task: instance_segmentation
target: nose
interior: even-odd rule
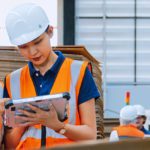
[[[29,49],[29,54],[32,56],[36,55],[37,51],[35,46],[30,46]]]

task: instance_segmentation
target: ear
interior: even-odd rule
[[[47,32],[50,37],[51,39],[53,35],[53,26],[51,26],[49,25]]]

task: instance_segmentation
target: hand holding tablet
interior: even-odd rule
[[[22,122],[20,121],[22,120],[16,119],[16,116],[24,116],[25,118],[25,114],[21,113],[22,112],[18,110],[25,110],[32,113],[36,113],[27,105],[29,104],[33,106],[37,107],[45,111],[49,111],[49,106],[52,105],[55,109],[57,113],[58,117],[58,118],[60,121],[64,121],[67,117],[66,112],[66,108],[68,101],[70,98],[70,97],[69,93],[65,92],[63,93],[56,94],[50,95],[38,96],[36,97],[20,99],[7,101],[5,104],[5,126],[12,127],[18,126],[17,125],[17,124]]]

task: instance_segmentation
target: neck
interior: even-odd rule
[[[53,51],[52,51],[49,56],[44,63],[37,67],[37,66],[34,67],[38,70],[39,70],[42,75],[44,75],[53,65],[56,61],[58,57]]]
[[[143,126],[139,126],[138,129],[142,129]]]

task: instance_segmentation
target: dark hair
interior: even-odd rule
[[[50,25],[48,25],[45,31],[46,32],[48,32],[49,26]]]
[[[145,124],[147,117],[143,115],[141,116],[144,120],[143,124]]]

